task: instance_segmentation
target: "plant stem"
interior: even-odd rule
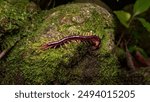
[[[120,42],[121,44],[122,39],[124,36],[124,32],[123,32],[120,37],[117,43],[117,46],[119,46]]]

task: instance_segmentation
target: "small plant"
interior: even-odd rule
[[[134,70],[138,67],[145,67],[150,66],[150,61],[149,61],[144,57],[142,52],[139,49],[141,48],[136,47],[136,49],[135,49],[135,45],[131,45],[130,49],[129,48],[128,50],[127,44],[129,43],[130,39],[131,38],[126,36],[131,36],[132,36],[131,29],[132,28],[131,25],[132,22],[137,20],[140,21],[143,26],[143,28],[144,26],[149,33],[150,31],[150,22],[146,21],[146,19],[145,18],[141,18],[139,15],[143,13],[149,9],[150,8],[150,4],[149,0],[136,0],[135,4],[133,5],[133,9],[132,14],[123,10],[118,11],[114,11],[115,15],[116,15],[120,22],[125,28],[125,29],[121,31],[121,35],[119,35],[120,37],[117,43],[117,46],[122,46],[120,47],[125,49],[125,52],[127,65],[130,69]],[[136,50],[134,55],[131,54],[132,51],[129,49]],[[128,31],[128,35],[127,34]],[[138,61],[138,65],[137,63]]]
[[[118,11],[114,11],[114,12],[121,23],[123,25],[127,28],[129,28],[132,21],[135,20],[139,20],[146,29],[150,32],[150,23],[148,22],[143,18],[138,17],[138,15],[139,15],[144,12],[148,10],[150,6],[150,4],[149,0],[137,0],[135,4],[134,5],[133,10],[133,14],[131,14],[128,12],[122,10]]]

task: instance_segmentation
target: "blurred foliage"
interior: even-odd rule
[[[147,19],[147,16],[149,16],[150,7],[150,2],[147,0],[136,0],[136,1],[134,4],[130,5],[128,5],[124,8],[120,10],[114,12],[116,16],[120,22],[121,25],[119,26],[118,27],[119,32],[117,36],[118,38],[117,47],[124,49],[124,51],[129,55],[126,55],[126,59],[125,57],[127,64],[127,68],[128,66],[131,70],[132,65],[137,69],[141,67],[143,65],[140,63],[146,63],[144,67],[149,66],[149,62],[150,64],[148,57],[150,53],[149,46],[150,46],[149,42],[150,36],[150,21],[149,17]],[[128,60],[131,59],[130,61]],[[138,55],[137,53],[138,51]]]
[[[148,31],[150,31],[150,23],[148,22],[143,18],[140,18],[137,16],[148,10],[150,6],[150,2],[147,0],[137,0],[133,7],[133,14],[130,13],[122,10],[116,11],[114,11],[114,12],[121,23],[121,24],[127,28],[129,28],[131,23],[132,22],[134,21],[132,20],[139,20],[142,24],[147,30]]]
[[[138,18],[138,19],[147,30],[148,31],[150,32],[150,23],[148,22],[143,18]]]
[[[130,13],[126,12],[122,10],[118,11],[114,11],[114,12],[120,21],[122,25],[124,25],[126,27],[130,26],[129,25],[128,21],[131,17]]]
[[[122,9],[118,11],[114,11],[115,14],[119,20],[122,26],[123,26],[120,31],[118,36],[120,37],[119,40],[121,39],[121,36],[124,36],[124,40],[125,38],[127,42],[128,41],[130,40],[130,42],[128,46],[131,48],[132,46],[135,51],[134,47],[135,45],[144,49],[145,50],[145,54],[143,54],[143,52],[141,50],[137,49],[135,50],[139,50],[144,56],[147,52],[147,55],[150,55],[149,47],[150,29],[150,20],[148,16],[149,16],[150,9],[150,2],[147,0],[136,0],[136,2],[132,5],[127,5],[126,8]],[[119,43],[116,44],[119,45]]]

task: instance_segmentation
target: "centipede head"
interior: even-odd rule
[[[95,50],[99,49],[101,43],[101,39],[97,36],[93,35],[92,37],[91,35],[90,42],[92,45],[92,49]]]

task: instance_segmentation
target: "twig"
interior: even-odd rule
[[[9,50],[9,48],[4,50],[0,53],[0,60],[4,57]]]
[[[117,43],[117,45],[118,47],[121,42],[123,37],[124,37],[124,33],[122,33]]]
[[[14,45],[4,50],[0,53],[0,60],[5,56],[7,52],[13,48],[17,43],[19,40],[15,42]]]

